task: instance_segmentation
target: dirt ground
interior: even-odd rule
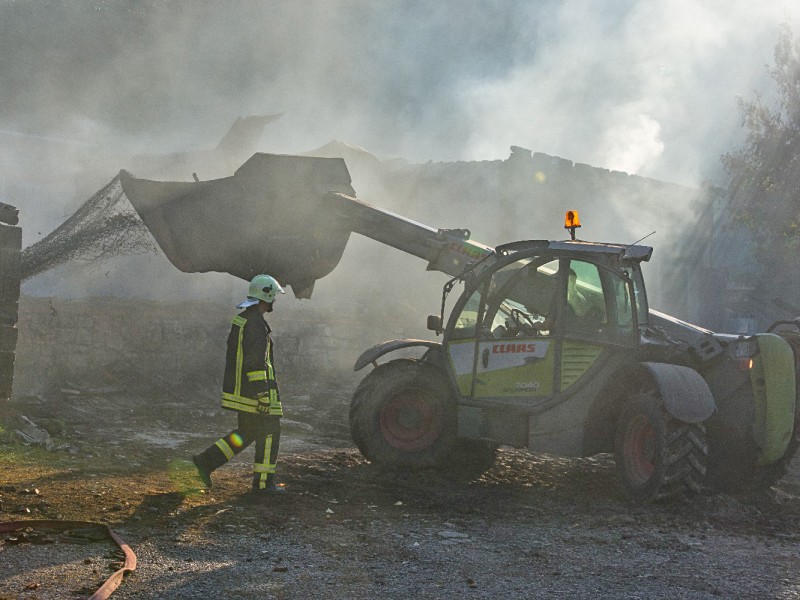
[[[214,396],[190,399],[160,392],[158,400],[127,390],[66,388],[47,397],[17,398],[6,411],[0,456],[0,521],[39,519],[89,520],[108,524],[136,553],[138,566],[112,595],[112,599],[266,598],[800,598],[800,464],[796,462],[787,478],[767,493],[747,497],[707,494],[691,499],[645,507],[632,507],[621,493],[610,456],[568,459],[503,448],[494,469],[474,480],[458,480],[427,472],[403,474],[384,472],[364,461],[349,441],[345,416],[353,381],[328,379],[283,390],[285,412],[279,474],[288,491],[287,496],[256,502],[248,494],[252,449],[214,474],[214,489],[203,493],[187,459],[233,427],[234,415],[217,409]],[[87,540],[50,532],[47,544],[37,543],[34,531],[26,539],[4,533],[0,539],[0,600],[86,598],[121,564],[109,540]],[[14,442],[13,426],[23,414],[52,434],[53,448],[49,451]]]

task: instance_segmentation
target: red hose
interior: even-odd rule
[[[108,526],[101,523],[80,521],[44,520],[22,520],[24,521],[0,522],[0,533],[11,532],[28,527],[37,528],[43,528],[60,531],[78,528],[95,527],[105,531],[110,539],[114,541],[125,555],[125,559],[122,568],[113,573],[102,585],[99,589],[90,596],[89,600],[106,600],[121,583],[125,575],[136,569],[136,556],[128,545],[114,532]]]

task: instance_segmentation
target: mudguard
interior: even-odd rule
[[[647,362],[642,364],[649,373],[657,386],[666,410],[672,417],[687,423],[697,423],[707,420],[716,410],[716,405],[712,394],[706,382],[698,372],[688,367],[664,363]]]
[[[758,342],[759,352],[754,358],[750,374],[755,400],[755,422],[753,426],[753,434],[760,449],[758,464],[767,465],[780,459],[788,447],[794,428],[797,392],[794,355],[788,342],[778,335],[766,333],[755,335]]]
[[[418,339],[403,339],[399,340],[392,340],[380,343],[364,351],[358,358],[354,366],[354,371],[358,371],[367,365],[374,362],[383,355],[395,351],[399,349],[418,346],[430,348],[441,348],[441,343]]]

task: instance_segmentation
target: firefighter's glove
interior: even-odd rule
[[[258,412],[263,414],[269,412],[270,406],[270,400],[268,392],[257,395],[258,404],[257,409]]]

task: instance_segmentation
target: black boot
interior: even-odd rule
[[[253,493],[257,495],[282,495],[288,493],[283,484],[276,484],[273,473],[267,476],[266,484],[264,488],[259,487],[255,481],[253,485]]]
[[[208,489],[212,488],[211,474],[213,470],[204,459],[203,454],[192,456],[193,462],[197,469],[198,474],[204,486]]]
[[[197,469],[199,477],[206,488],[212,489],[211,473],[218,468],[228,462],[228,458],[219,447],[215,443],[199,454],[192,457],[193,462]],[[221,441],[226,441],[223,437]]]

